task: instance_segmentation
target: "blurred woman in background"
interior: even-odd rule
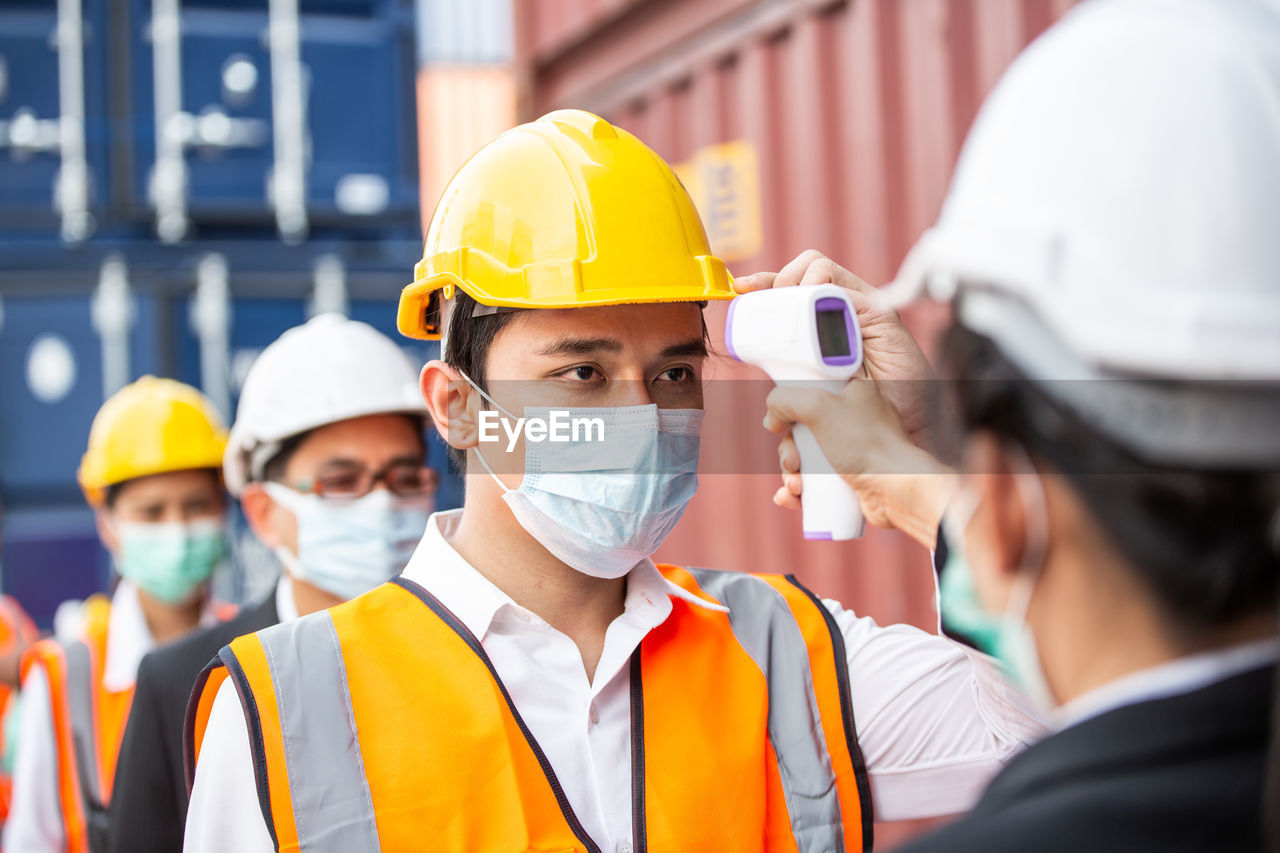
[[[1263,803],[1277,655],[1276,615],[1280,584],[1280,168],[1280,7],[1256,0],[1112,0],[1082,4],[1017,60],[980,113],[962,156],[939,223],[911,251],[893,287],[880,292],[813,252],[779,273],[739,279],[739,289],[834,281],[852,289],[867,334],[902,333],[892,308],[923,289],[954,302],[955,324],[942,347],[946,397],[954,403],[959,475],[910,439],[928,404],[918,392],[929,373],[918,365],[868,365],[873,382],[852,382],[840,395],[778,388],[769,399],[768,427],[808,423],[830,460],[859,493],[868,520],[907,531],[937,552],[941,564],[941,624],[1001,660],[1058,731],[1011,760],[968,816],[908,848],[912,851],[1253,851],[1264,847]],[[799,494],[798,460],[789,438],[782,449],[785,484],[775,500],[791,505]]]
[[[82,610],[77,640],[44,639],[30,648],[23,660],[21,741],[16,758],[12,807],[4,835],[4,848],[20,852],[103,850],[116,758],[131,702],[138,663],[150,649],[183,636],[203,622],[212,621],[208,580],[226,553],[225,522],[226,497],[220,474],[227,433],[210,402],[194,389],[175,381],[146,376],[119,391],[103,404],[93,422],[78,477],[89,504],[94,507],[99,535],[120,579],[109,602],[92,598]]]

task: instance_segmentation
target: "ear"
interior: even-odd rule
[[[277,506],[260,483],[251,482],[244,487],[240,498],[241,506],[247,522],[257,538],[271,549],[286,544],[278,530],[279,524],[277,514],[286,511]]]
[[[990,432],[979,432],[969,439],[965,453],[966,485],[975,491],[978,507],[967,530],[966,547],[980,604],[991,613],[1004,612],[1021,563],[1027,537],[1025,509],[1015,473],[1010,467],[998,439]]]
[[[107,551],[114,555],[119,554],[120,544],[119,538],[109,518],[110,512],[105,509],[97,509],[95,513],[95,526],[100,540]]]
[[[477,420],[480,407],[478,395],[453,367],[440,360],[432,360],[425,365],[420,376],[420,389],[437,432],[452,447],[463,450],[478,446]]]

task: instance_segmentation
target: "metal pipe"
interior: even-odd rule
[[[309,317],[324,313],[337,313],[347,317],[349,310],[345,266],[340,256],[336,254],[326,254],[317,258],[314,269],[314,280],[312,297],[309,307]]]
[[[192,117],[182,112],[181,35],[180,0],[153,0],[150,32],[153,50],[153,74],[156,159],[151,177],[150,194],[156,213],[156,231],[163,242],[179,242],[186,235],[189,225],[186,202],[187,176],[185,157],[185,142]]]
[[[130,334],[135,315],[127,268],[123,256],[112,254],[106,258],[101,268],[99,282],[91,302],[91,322],[101,341],[103,389],[103,399],[107,399],[130,381]]]
[[[85,129],[84,39],[81,0],[57,0],[57,25],[55,39],[58,55],[59,81],[59,146],[62,162],[55,183],[55,206],[62,216],[61,233],[64,241],[75,243],[87,239],[93,227],[93,220],[88,208],[90,178],[86,156]]]
[[[300,55],[300,28],[298,0],[269,0],[268,40],[271,60],[274,161],[270,182],[270,196],[275,209],[279,233],[286,242],[295,243],[305,239],[308,229],[308,218],[306,206],[306,175],[308,155],[308,143],[305,80]]]
[[[201,383],[202,389],[223,417],[229,423],[231,412],[230,377],[230,342],[231,318],[228,268],[224,256],[211,252],[202,258],[197,268],[197,284],[195,298],[191,304],[190,323],[199,341]]]

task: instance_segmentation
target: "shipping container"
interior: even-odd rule
[[[291,243],[301,241],[314,229],[341,228],[358,233],[398,226],[404,236],[417,231],[417,157],[414,74],[417,62],[413,0],[63,0],[55,2],[5,4],[0,10],[0,241],[8,230],[26,239],[55,235],[75,244],[102,232],[179,241],[225,226],[271,228]]]
[[[416,144],[413,120],[414,18],[409,0],[304,0],[261,2],[222,0],[137,0],[129,6],[133,19],[130,103],[135,139],[130,161],[133,206],[143,210],[156,206],[158,216],[188,217],[195,222],[277,223],[290,239],[302,239],[309,226],[377,222],[383,216],[411,217],[416,210]]]
[[[436,356],[438,344],[406,340],[395,331],[396,298],[420,249],[416,240],[370,258],[341,244],[283,247],[273,243],[204,244],[199,250],[151,245],[102,255],[87,251],[51,270],[52,262],[5,270],[0,279],[0,471],[4,505],[3,573],[0,587],[18,597],[40,625],[48,626],[58,602],[107,588],[110,564],[99,546],[92,518],[74,478],[94,414],[111,390],[146,373],[170,376],[203,389],[226,415],[233,413],[243,381],[259,352],[283,332],[320,310],[336,310],[374,326],[400,345],[416,364]],[[220,595],[234,601],[251,600],[275,579],[276,560],[258,546],[237,515],[234,539],[243,570],[217,580]],[[461,504],[461,482],[449,472],[444,445],[434,434],[429,439],[428,462],[444,474],[437,504],[446,508]],[[221,327],[208,324],[209,314],[226,318]],[[113,330],[112,315],[125,325]],[[115,283],[115,297],[103,296]]]
[[[638,135],[675,166],[702,212],[713,247],[737,274],[778,269],[805,248],[818,248],[874,284],[890,280],[906,251],[939,211],[961,143],[983,97],[1017,53],[1072,5],[1072,0],[689,0],[528,0],[516,4],[516,57],[522,121],[565,106],[590,109]],[[776,439],[760,428],[766,382],[720,382],[708,399],[701,489],[659,556],[672,561],[743,570],[792,572],[817,591],[883,623],[904,622],[935,630],[930,554],[901,534],[870,530],[863,540],[847,544],[803,540],[799,516],[771,504],[778,476],[747,472],[776,470]],[[924,305],[905,312],[906,324],[928,348],[947,318],[943,310]],[[711,379],[760,378],[762,374],[723,358],[711,369]],[[920,827],[892,826],[879,833],[877,848],[884,849]],[[708,325],[721,352],[724,304],[708,307]]]
[[[228,417],[253,356],[280,333],[320,309],[340,310],[372,323],[422,359],[432,351],[400,339],[394,328],[396,298],[421,252],[416,101],[416,18],[411,0],[25,0],[0,5],[0,494],[4,502],[3,584],[47,627],[57,602],[107,588],[110,568],[74,477],[93,415],[109,393],[144,373],[172,376],[200,387]],[[219,590],[235,600],[252,594],[275,567],[241,535],[251,570]],[[439,504],[450,507],[460,499],[458,479],[446,475]],[[446,458],[437,440],[430,459],[443,469]]]
[[[515,123],[516,107],[515,76],[512,64],[513,53],[511,0],[473,0],[464,4],[448,0],[418,0],[419,67],[417,81],[417,98],[421,213],[424,232],[442,191],[458,168],[481,146]]]
[[[57,234],[62,229],[70,239],[81,239],[91,233],[93,220],[101,217],[112,189],[108,150],[107,43],[108,21],[106,0],[68,0],[64,2],[6,4],[0,11],[0,228],[41,229]]]

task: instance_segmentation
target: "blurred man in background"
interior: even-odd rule
[[[401,349],[370,326],[334,315],[323,315],[285,333],[258,356],[245,381],[223,466],[228,489],[238,497],[255,536],[278,556],[285,569],[273,593],[232,620],[209,628],[143,658],[117,772],[110,849],[138,853],[181,850],[187,801],[181,742],[185,710],[196,676],[224,645],[241,635],[337,604],[389,579],[404,567],[432,512],[437,476],[424,466],[425,407],[417,391],[417,373]]]
[[[174,381],[147,376],[120,390],[103,404],[93,422],[78,478],[89,504],[94,508],[99,536],[120,578],[110,602],[92,600],[83,610],[78,639],[46,640],[33,645],[24,659],[19,749],[16,758],[12,807],[4,835],[5,849],[28,852],[103,850],[115,765],[141,657],[152,648],[185,635],[203,621],[214,621],[208,590],[210,576],[226,554],[225,521],[226,500],[220,469],[227,433],[209,401],[193,388]]]

